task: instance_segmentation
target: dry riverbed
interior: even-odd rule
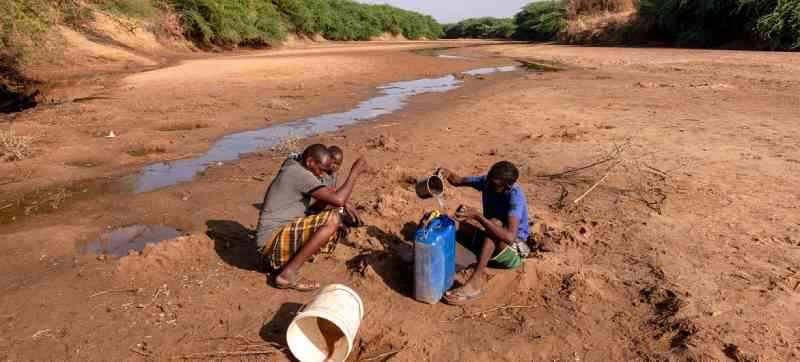
[[[591,48],[511,44],[448,50],[465,58],[442,58],[412,53],[402,46],[324,48],[208,59],[127,77],[94,100],[32,110],[16,117],[13,127],[16,133],[35,136],[35,158],[1,165],[0,208],[9,202],[0,231],[0,360],[157,360],[210,352],[269,351],[251,359],[290,360],[283,335],[294,312],[312,296],[268,288],[251,249],[258,203],[287,150],[316,142],[342,145],[349,165],[356,155],[366,155],[372,168],[369,179],[359,184],[355,200],[370,226],[357,232],[330,258],[318,260],[304,269],[307,277],[352,285],[365,301],[367,312],[352,361],[385,355],[395,361],[573,360],[795,360],[800,352],[800,316],[800,223],[796,185],[800,180],[800,126],[796,122],[800,101],[800,60],[795,54],[657,49]],[[442,165],[465,174],[484,172],[489,165],[504,158],[520,165],[532,213],[549,222],[560,249],[528,260],[520,271],[492,271],[489,296],[464,308],[422,305],[411,299],[411,271],[399,253],[422,212],[436,205],[415,199],[409,180]],[[213,165],[190,182],[135,195],[119,178],[155,161],[198,157],[223,135],[325,113],[345,111],[380,92],[374,87],[396,81],[439,77],[472,69],[515,64],[514,58],[557,66],[564,71],[522,71],[464,77],[460,89],[414,97],[404,110],[367,122]],[[103,232],[134,224],[171,226],[182,236],[118,259],[82,253]],[[478,194],[448,189],[447,206],[478,205]],[[37,202],[28,212],[15,201],[25,195]]]

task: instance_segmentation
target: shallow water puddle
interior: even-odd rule
[[[326,114],[256,130],[233,134],[226,136],[214,144],[208,152],[197,158],[159,163],[148,166],[130,179],[135,193],[143,193],[189,181],[213,164],[240,159],[240,155],[270,148],[286,138],[303,138],[334,131],[341,127],[376,118],[402,110],[412,96],[428,93],[444,93],[461,87],[464,82],[453,74],[438,78],[431,78],[391,83],[377,88],[381,94],[362,102],[355,108],[347,112]],[[520,70],[519,66],[507,66],[474,69],[461,74],[472,76],[481,76]]]
[[[113,231],[102,235],[97,239],[86,243],[82,243],[77,246],[80,252],[86,254],[90,254],[105,255],[113,257],[118,257],[127,256],[131,250],[138,251],[142,251],[147,244],[156,244],[163,241],[174,239],[183,234],[180,230],[171,227],[159,225],[133,225],[113,230]]]
[[[450,59],[473,59],[467,57],[455,55],[440,54],[436,56],[439,58]]]
[[[463,72],[463,74],[473,76],[491,75],[492,74],[499,73],[512,72],[520,69],[520,66],[503,66],[505,67],[487,68],[480,68],[467,71]]]

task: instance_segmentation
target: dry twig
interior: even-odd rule
[[[627,148],[630,144],[630,140],[621,145],[615,145],[613,151],[610,152],[608,156],[598,161],[593,162],[587,165],[575,168],[572,168],[565,171],[559,173],[551,174],[537,175],[537,177],[553,179],[562,178],[578,172],[593,168],[602,165],[619,159],[621,155]]]
[[[378,360],[389,357],[393,356],[403,351],[402,349],[400,350],[396,350],[384,353],[374,356],[358,360],[361,362],[365,362]]]
[[[0,131],[0,159],[7,161],[20,161],[25,159],[32,155],[32,146],[33,138],[28,136],[20,136],[16,135],[13,129],[8,131]]]
[[[129,350],[134,353],[138,354],[144,357],[150,357],[151,355],[152,354],[142,351],[138,350],[134,348],[130,348]]]
[[[33,339],[37,339],[44,336],[50,336],[52,335],[51,331],[52,333],[51,329],[45,329],[43,330],[37,331],[37,332],[33,334],[31,338]]]
[[[599,166],[612,161],[616,159],[616,157],[609,157],[592,163],[588,165],[575,168],[562,172],[554,174],[537,175],[537,177],[554,179],[564,177],[569,175],[575,173],[595,167]]]
[[[140,289],[136,288],[138,289],[115,289],[103,291],[93,294],[88,298],[92,298],[108,294],[123,293],[136,293],[140,291]]]
[[[581,201],[606,180],[611,173],[611,172],[619,163],[618,161],[618,163],[610,167],[604,176],[597,182],[593,185],[583,194],[577,198],[573,201],[573,204],[577,204]]]
[[[558,187],[559,186],[561,190],[559,198],[556,202],[550,205],[551,208],[559,210],[564,208],[565,206],[565,201],[569,194],[569,192],[566,187],[562,183],[558,183]]]
[[[452,321],[456,321],[462,319],[468,318],[472,318],[493,312],[497,311],[515,309],[522,309],[533,308],[529,305],[507,305],[505,306],[500,306],[496,307],[483,311],[470,314],[463,314],[453,319]]]
[[[216,358],[237,357],[254,356],[261,355],[269,355],[274,354],[278,352],[277,350],[264,350],[260,351],[233,351],[235,352],[222,351],[202,353],[197,353],[186,355],[173,357],[172,360],[181,359],[185,360],[200,359]]]

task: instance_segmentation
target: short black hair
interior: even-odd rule
[[[519,171],[517,167],[512,163],[508,161],[502,161],[493,165],[490,170],[488,174],[488,179],[495,179],[500,180],[510,186],[517,182],[519,175]]]
[[[325,157],[331,157],[331,153],[325,145],[321,144],[314,144],[307,147],[304,151],[302,155],[302,160],[307,160],[312,159],[319,163],[323,162]]]
[[[339,155],[343,157],[344,153],[342,149],[340,147],[333,145],[328,148],[328,150],[332,157],[337,157],[335,156]]]

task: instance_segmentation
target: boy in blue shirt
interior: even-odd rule
[[[529,235],[529,220],[527,202],[523,190],[517,183],[519,172],[516,166],[506,160],[492,166],[487,176],[461,177],[446,169],[440,170],[441,174],[452,185],[458,187],[471,187],[482,193],[483,212],[462,206],[456,211],[456,217],[460,222],[458,242],[476,254],[478,261],[477,266],[472,276],[462,287],[449,291],[444,298],[446,303],[454,305],[463,305],[480,297],[485,293],[484,276],[487,265],[499,268],[514,269],[523,264],[523,260],[530,252],[527,242]],[[472,227],[465,221],[472,221],[479,224],[482,229]]]

